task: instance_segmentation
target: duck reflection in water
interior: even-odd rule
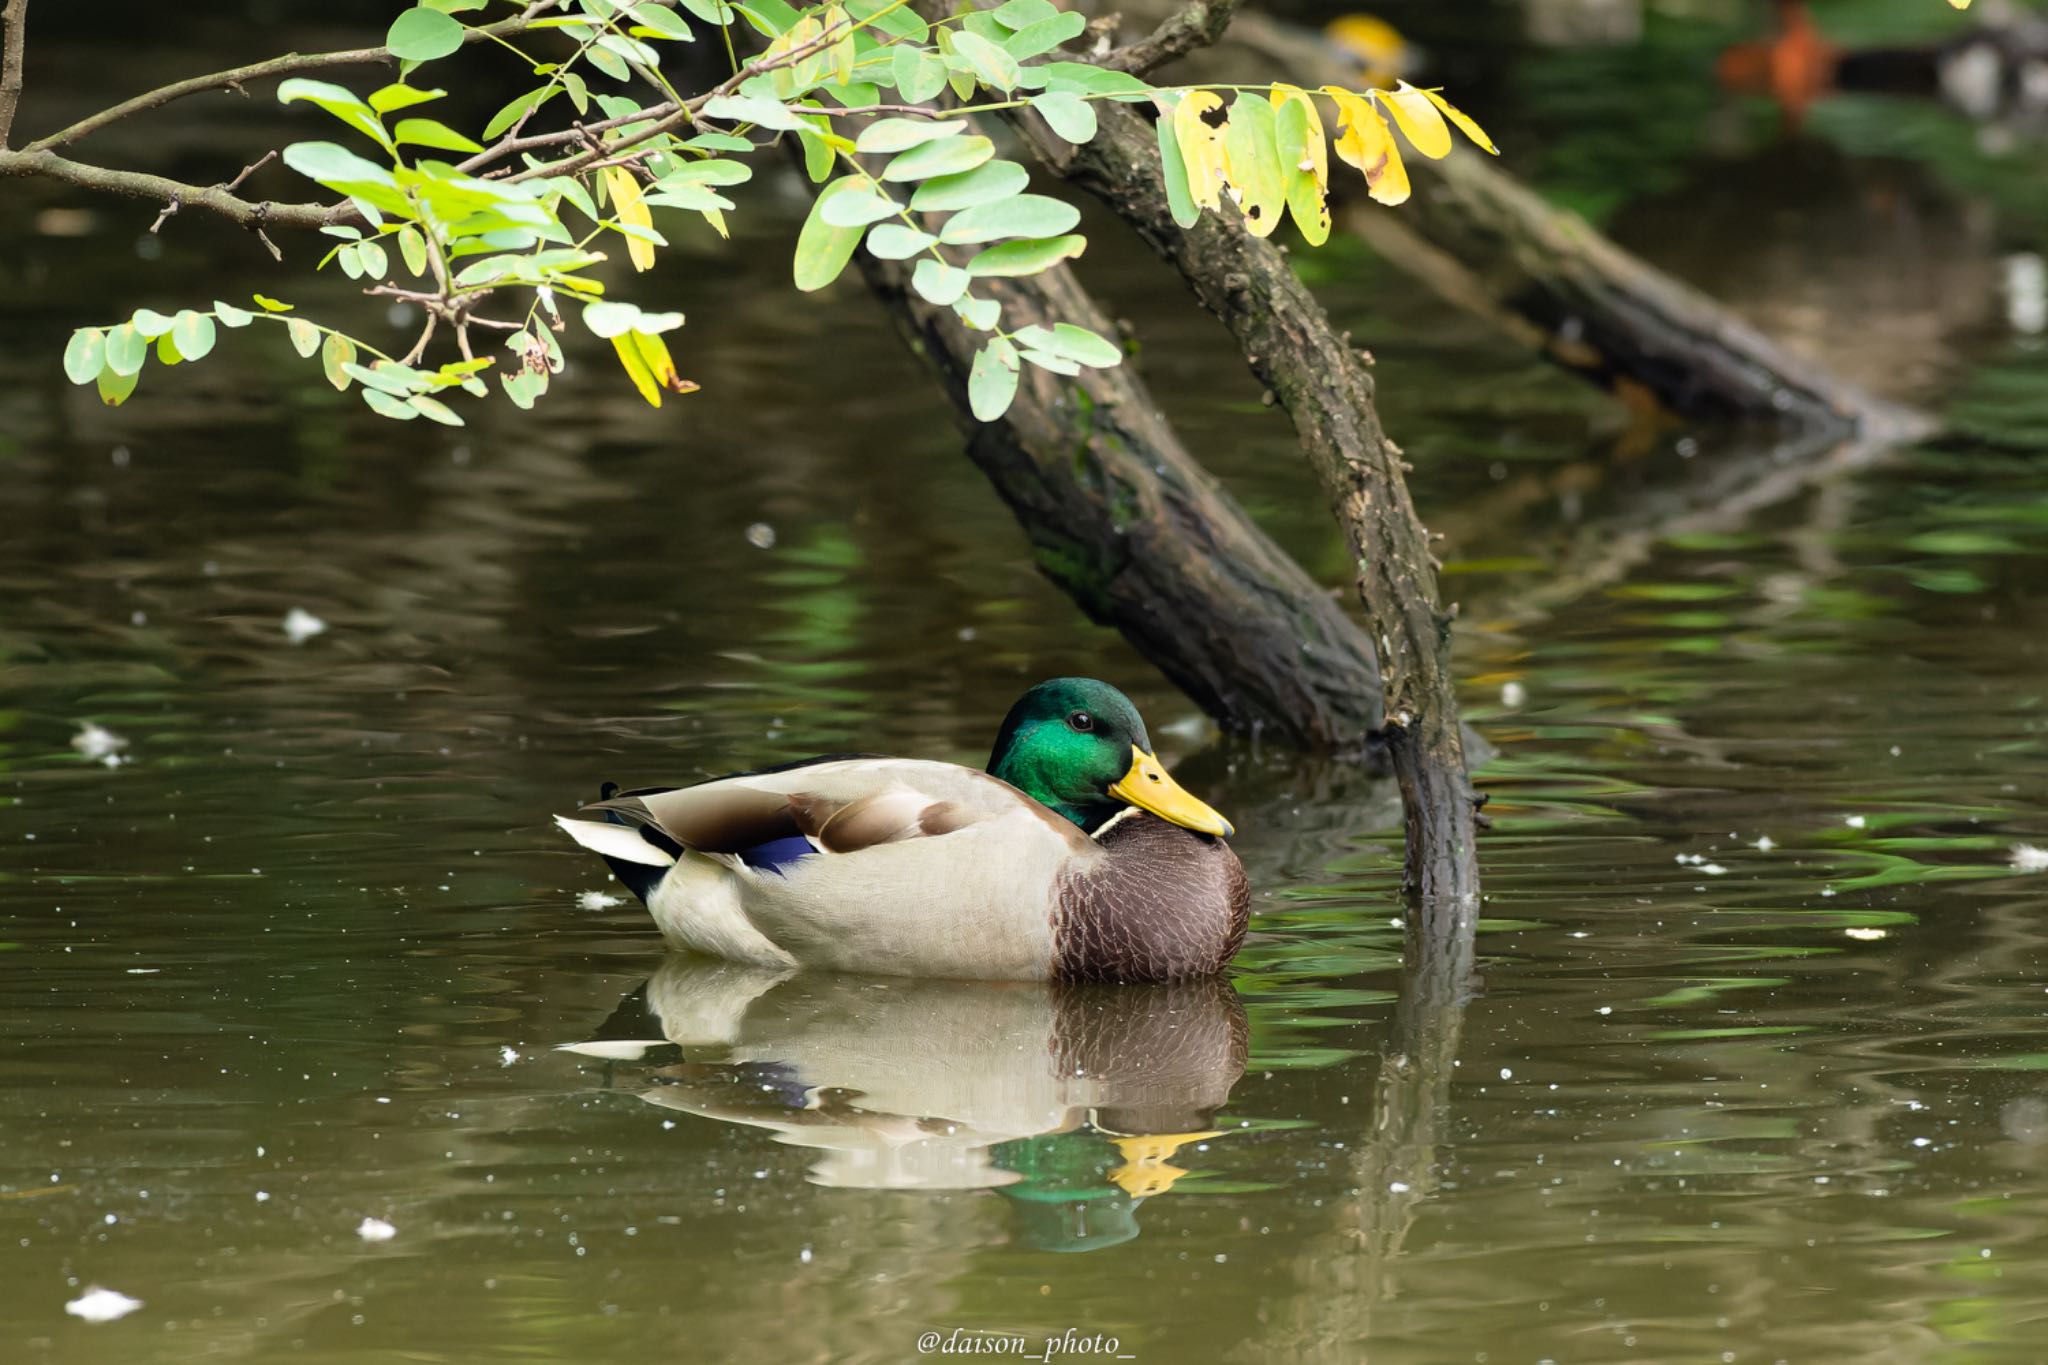
[[[997,1189],[1014,1202],[1022,1236],[1044,1249],[1089,1251],[1137,1236],[1136,1208],[1188,1176],[1193,1144],[1225,1136],[1212,1122],[1245,1069],[1249,1033],[1243,1008],[1229,982],[1214,978],[1155,986],[933,981],[782,972],[677,955],[625,1000],[594,1039],[564,1049],[613,1063],[613,1086],[643,1084],[641,1099],[680,1112],[768,1129],[783,1143],[817,1151],[808,1178],[825,1186],[896,1190]]]

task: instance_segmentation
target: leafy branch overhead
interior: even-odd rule
[[[751,155],[792,138],[818,191],[795,248],[793,282],[807,292],[832,284],[858,249],[913,265],[912,288],[987,336],[968,382],[973,412],[990,421],[1008,409],[1025,363],[1064,376],[1119,363],[1118,347],[1083,327],[1009,326],[986,281],[1034,274],[1086,250],[1073,205],[1029,190],[1030,175],[976,127],[975,114],[1028,108],[1071,144],[1094,138],[1099,101],[1154,105],[1161,167],[1175,221],[1188,228],[1205,210],[1238,219],[1252,235],[1270,236],[1287,216],[1312,245],[1328,238],[1329,154],[1361,171],[1374,200],[1398,205],[1409,193],[1399,140],[1426,158],[1449,154],[1453,127],[1490,152],[1486,134],[1434,91],[1219,85],[1157,88],[1125,70],[1060,56],[1087,23],[1048,0],[1016,0],[927,23],[905,0],[850,0],[796,8],[782,0],[552,0],[485,26],[464,20],[487,0],[435,0],[398,15],[381,50],[327,56],[397,59],[401,79],[366,92],[296,73],[280,83],[278,100],[317,107],[340,124],[334,137],[288,145],[282,162],[333,197],[326,205],[262,206],[191,186],[190,201],[256,227],[310,224],[335,240],[318,264],[360,281],[366,294],[419,307],[425,325],[404,355],[393,355],[261,295],[253,309],[223,303],[78,330],[64,354],[67,375],[117,405],[132,393],[151,352],[166,366],[204,358],[222,327],[273,324],[336,385],[388,418],[460,424],[452,391],[487,396],[487,372],[515,405],[530,408],[565,365],[561,336],[571,312],[613,348],[632,385],[650,404],[697,387],[679,374],[667,340],[685,319],[613,298],[597,270],[620,246],[635,272],[650,269],[676,233],[700,226],[725,237],[736,203],[723,192],[752,178]],[[526,82],[474,136],[422,111],[445,95],[419,69],[480,40],[518,62]],[[129,110],[120,106],[17,153],[0,150],[0,172],[125,176],[54,159],[54,148]],[[685,97],[664,70],[663,51],[701,40],[717,43],[729,76]],[[280,58],[298,72],[345,63]],[[437,337],[457,355],[430,363]],[[486,335],[511,354],[476,353]]]

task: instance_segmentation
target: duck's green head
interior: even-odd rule
[[[1015,786],[1060,815],[1091,833],[1126,807],[1135,806],[1181,826],[1204,833],[1229,837],[1234,827],[1218,813],[1177,785],[1155,757],[1141,717],[1126,695],[1106,683],[1088,678],[1057,678],[1034,686],[1013,705],[997,736],[987,771]]]

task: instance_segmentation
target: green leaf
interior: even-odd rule
[[[1021,352],[1023,360],[1049,372],[1071,377],[1078,376],[1082,368],[1078,363],[1052,353],[1028,349]]]
[[[294,305],[287,304],[260,293],[254,293],[251,298],[267,313],[287,313],[293,311]]]
[[[1121,362],[1122,353],[1116,345],[1088,329],[1073,324],[1059,323],[1050,328],[1034,325],[1019,330],[1014,338],[1021,346],[1055,355],[1082,365],[1101,368],[1113,367]]]
[[[825,222],[835,227],[862,228],[884,219],[899,216],[903,208],[896,201],[865,186],[862,191],[848,190],[834,196],[830,202],[821,204],[820,212]]]
[[[939,238],[931,234],[900,223],[885,223],[874,227],[867,236],[867,248],[872,255],[882,260],[904,260],[918,255],[937,243]]]
[[[146,340],[131,323],[123,323],[109,330],[105,345],[105,370],[122,377],[137,375],[144,364],[147,356]]]
[[[322,334],[318,328],[302,319],[294,319],[287,320],[287,331],[294,348],[301,357],[309,357],[320,347]]]
[[[1029,184],[1029,175],[1023,166],[1014,162],[997,160],[989,162],[962,174],[934,178],[921,185],[912,196],[910,207],[914,212],[937,212],[967,208],[1016,195]]]
[[[893,54],[891,70],[893,82],[904,99],[912,103],[923,103],[937,96],[947,83],[947,71],[943,61],[925,50],[909,46],[897,46]]]
[[[356,380],[367,388],[377,390],[396,397],[410,397],[414,387],[409,378],[414,372],[408,368],[380,362],[367,367],[355,362],[346,361],[341,363],[341,368],[346,375]]]
[[[862,130],[856,142],[856,151],[865,154],[884,154],[901,152],[943,138],[956,136],[968,130],[964,120],[925,119],[898,117],[878,120]]]
[[[402,12],[393,22],[386,35],[386,46],[400,59],[410,62],[425,62],[447,56],[461,47],[464,40],[464,28],[458,21],[439,11],[425,6],[416,6]]]
[[[545,389],[545,377],[525,370],[513,375],[499,374],[499,379],[508,398],[521,410],[531,410],[537,395]]]
[[[776,99],[755,95],[724,95],[709,100],[702,109],[703,116],[727,122],[751,123],[771,130],[792,131],[807,127],[796,113]]]
[[[386,392],[366,385],[359,390],[366,404],[381,416],[401,421],[412,421],[420,414],[409,403]]]
[[[1033,24],[1057,17],[1062,13],[1050,0],[1008,0],[991,11],[992,17],[1013,31],[1026,28]]]
[[[1286,200],[1285,183],[1276,149],[1276,116],[1266,93],[1242,92],[1233,100],[1223,138],[1226,172],[1229,183],[1240,192],[1238,205],[1253,236],[1271,236],[1283,214]]]
[[[1160,115],[1155,122],[1165,191],[1173,221],[1183,229],[1191,228],[1199,222],[1200,210],[1191,193],[1187,172],[1173,118],[1180,96],[1161,97],[1158,102]]]
[[[465,425],[462,418],[438,400],[424,395],[414,395],[408,400],[411,407],[420,414],[441,425],[459,427]]]
[[[941,240],[948,244],[975,244],[1015,237],[1047,238],[1066,233],[1079,223],[1079,210],[1060,200],[1041,195],[1024,194],[962,211],[948,220],[941,232]]]
[[[849,0],[845,7],[853,19],[871,21],[871,27],[912,44],[925,44],[930,38],[929,26],[913,7],[893,0]]]
[[[732,8],[762,35],[773,39],[797,24],[799,16],[796,10],[782,0],[747,0],[747,3],[733,3]]]
[[[1059,262],[1082,254],[1086,247],[1086,239],[1079,235],[1067,235],[1048,239],[1005,242],[982,251],[968,263],[967,272],[974,277],[1014,277],[1035,274]]]
[[[221,326],[234,329],[249,325],[254,316],[245,310],[215,300],[214,305],[214,315]]]
[[[355,361],[356,353],[355,347],[347,338],[335,333],[328,333],[320,347],[320,357],[323,373],[337,391],[346,391],[352,379],[344,368]]]
[[[96,327],[75,330],[67,345],[63,357],[63,364],[67,377],[73,384],[79,385],[94,382],[106,364],[106,334]]]
[[[1284,195],[1289,211],[1305,241],[1314,246],[1322,245],[1329,237],[1332,224],[1322,184],[1315,170],[1327,155],[1324,134],[1307,95],[1289,96],[1275,114],[1275,151],[1283,179]]]
[[[160,362],[166,366],[174,366],[180,363],[184,358],[178,348],[173,334],[167,332],[156,338],[156,354]]]
[[[435,120],[427,118],[407,118],[397,124],[393,134],[395,142],[460,152],[481,152],[483,148],[481,144]]]
[[[487,140],[496,138],[507,131],[524,116],[560,92],[562,87],[553,83],[529,90],[514,98],[501,108],[485,126],[483,137]]]
[[[733,8],[719,0],[681,0],[683,7],[695,17],[708,24],[720,27],[728,26],[735,17]]]
[[[974,73],[982,82],[1000,91],[1007,92],[1017,88],[1019,71],[1017,59],[1001,46],[971,31],[959,31],[953,35],[953,50],[968,62]]]
[[[217,335],[214,320],[207,315],[190,310],[180,310],[171,334],[181,354],[189,361],[203,359],[214,347]]]
[[[650,3],[632,6],[631,15],[641,24],[666,38],[678,41],[694,41],[695,36],[685,21],[673,11],[660,4]]]
[[[331,83],[303,78],[290,78],[279,84],[277,95],[280,103],[309,102],[323,109],[347,125],[388,149],[393,145],[378,116],[370,106],[348,89]]]
[[[913,272],[912,285],[918,294],[932,304],[943,307],[952,305],[964,294],[970,282],[970,277],[966,271],[935,259],[928,258],[919,261]]]
[[[377,207],[401,213],[412,212],[412,207],[396,187],[396,181],[391,171],[336,144],[324,142],[306,142],[289,145],[282,154],[285,164],[301,174],[341,193],[370,202]]]
[[[971,368],[968,389],[972,414],[978,421],[989,422],[997,420],[1005,413],[1013,401],[1019,383],[1019,358],[1013,345],[1004,338],[994,336],[977,353]]]
[[[421,90],[401,82],[387,85],[372,93],[368,98],[368,105],[379,114],[389,113],[443,97],[447,92],[441,89]]]
[[[1003,51],[1020,62],[1053,50],[1078,37],[1086,30],[1086,17],[1079,12],[1063,12],[1054,17],[1030,25],[1018,31],[1002,43]]]
[[[1064,90],[1090,96],[1132,99],[1152,97],[1156,92],[1141,79],[1128,73],[1087,63],[1060,60],[1028,69],[1045,82],[1044,88],[1055,91]]]
[[[727,186],[745,183],[753,177],[752,167],[743,162],[724,159],[686,161],[659,178],[658,185],[665,188],[680,182],[685,183]]]
[[[900,183],[965,173],[985,163],[993,156],[994,148],[990,139],[977,135],[947,138],[927,143],[895,156],[884,169],[881,178],[886,181]]]
[[[409,272],[417,278],[427,270],[428,254],[424,238],[414,227],[408,225],[400,230],[397,235],[401,255]]]
[[[109,406],[119,406],[132,394],[137,385],[139,377],[139,363],[137,370],[125,374],[119,373],[110,367],[101,371],[97,377],[97,389],[104,403]]]
[[[986,331],[994,328],[1000,317],[1000,306],[996,300],[975,297],[970,295],[957,300],[954,306],[956,313],[973,329]]]
[[[134,328],[138,334],[147,339],[153,339],[170,331],[174,325],[174,319],[149,309],[144,308],[135,310],[131,320]]]
[[[1053,92],[1032,97],[1030,103],[1056,134],[1068,142],[1079,145],[1091,141],[1097,130],[1097,117],[1092,106],[1078,96],[1068,92]]]
[[[801,230],[794,255],[793,272],[797,288],[806,292],[822,289],[838,277],[849,261],[863,234],[860,227],[837,226],[826,220],[822,211],[838,196],[869,186],[865,176],[848,175],[834,181],[820,191]]]

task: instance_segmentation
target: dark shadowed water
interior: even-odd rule
[[[1658,179],[1612,204],[1616,231],[1869,382],[1944,412],[1960,437],[1876,460],[1644,425],[1506,347],[1355,247],[1307,263],[1379,367],[1386,413],[1445,546],[1469,717],[1497,749],[1476,958],[1403,948],[1391,793],[1352,772],[1212,736],[1186,702],[1044,582],[917,369],[852,285],[807,301],[785,285],[790,198],[765,184],[734,247],[698,240],[646,292],[691,314],[677,354],[705,392],[652,412],[592,353],[534,419],[504,412],[461,431],[383,423],[287,352],[238,335],[109,412],[56,366],[69,326],[293,283],[232,233],[97,203],[81,229],[39,191],[7,191],[0,313],[0,1361],[916,1361],[921,1338],[1111,1336],[1136,1361],[2034,1361],[2048,1354],[2048,876],[2014,868],[2015,845],[2048,846],[2048,350],[2009,325],[1998,282],[2048,222],[1965,177],[1857,139],[1854,107],[1789,148],[1753,107],[1743,141],[1666,146]],[[979,763],[1008,701],[1031,680],[1079,671],[1128,688],[1184,782],[1233,817],[1256,890],[1251,939],[1227,986],[1114,992],[767,976],[665,957],[643,912],[548,824],[607,779],[663,783],[849,747]],[[1104,230],[1086,272],[1138,327],[1145,370],[1196,446],[1272,531],[1335,585],[1342,555],[1283,425],[1177,285]],[[1536,55],[1516,96],[1568,123],[1578,58]],[[1561,189],[1629,182],[1593,139],[1544,146]],[[117,1323],[85,1324],[64,1307],[95,1284],[145,1301]],[[126,740],[113,765],[73,746],[88,724]],[[352,306],[342,281],[291,293],[312,309]],[[1658,52],[1720,41],[1661,25]],[[294,644],[288,612],[328,627]]]

